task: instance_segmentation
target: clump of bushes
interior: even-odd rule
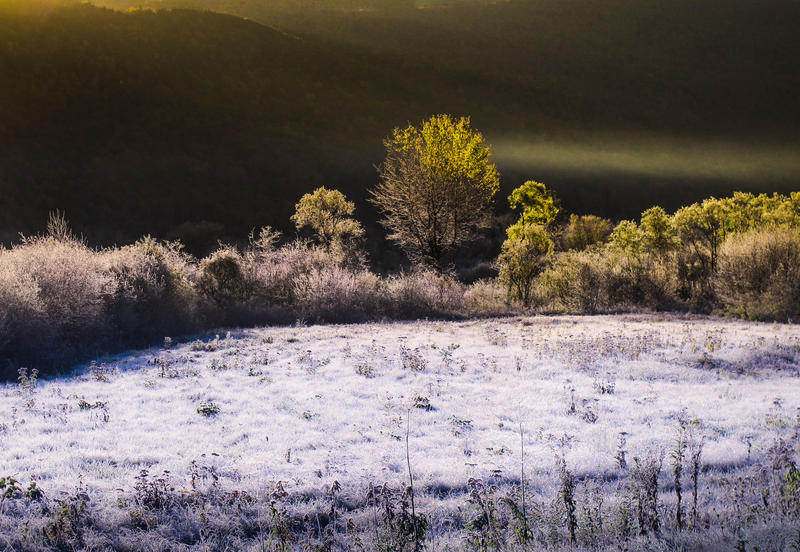
[[[439,317],[450,317],[461,314],[466,314],[465,303],[465,287],[448,274],[428,269],[419,268],[411,272],[397,275],[387,278],[386,284],[388,305],[387,314],[399,318],[417,318],[430,316]]]
[[[108,313],[112,326],[118,334],[136,329],[144,333],[143,338],[154,339],[171,333],[191,330],[198,305],[192,289],[192,282],[196,279],[197,269],[191,257],[183,252],[181,244],[177,242],[160,242],[148,236],[132,245],[104,252],[107,270],[114,279],[114,291],[108,305]]]
[[[498,315],[510,312],[514,305],[552,312],[594,313],[626,310],[677,309],[724,312],[751,319],[791,319],[800,315],[800,193],[767,196],[738,193],[723,199],[711,198],[669,214],[657,207],[646,210],[638,222],[622,221],[609,234],[610,222],[592,216],[562,218],[558,200],[543,184],[528,181],[508,198],[520,212],[519,220],[509,228],[495,267],[497,275],[465,285],[443,267],[418,265],[403,273],[381,278],[367,268],[360,225],[351,216],[354,207],[338,192],[321,189],[301,199],[295,221],[299,229],[310,227],[314,234],[311,240],[297,240],[280,245],[280,235],[268,227],[253,235],[245,248],[223,245],[202,260],[185,253],[179,242],[161,242],[149,237],[121,248],[93,249],[71,233],[62,214],[52,216],[45,235],[26,237],[9,249],[0,248],[0,363],[0,379],[13,379],[17,366],[32,362],[46,370],[62,369],[89,353],[93,355],[218,326],[289,322],[300,318],[321,322]]]
[[[74,348],[83,335],[107,336],[110,330],[106,322],[107,306],[115,290],[115,282],[101,255],[74,239],[59,239],[50,235],[42,237],[26,238],[18,247],[0,251],[0,321],[5,349],[24,355],[36,352],[44,352],[48,360],[54,352],[50,350],[50,343],[59,343],[61,351]]]
[[[731,313],[753,320],[798,318],[800,314],[800,231],[787,229],[762,229],[733,235],[726,240],[720,249],[717,270],[713,278],[713,289],[723,307]]]
[[[489,294],[467,300],[467,287],[446,273],[423,268],[406,274],[382,278],[366,269],[362,253],[350,236],[345,243],[340,235],[320,244],[297,240],[278,247],[279,235],[267,227],[251,238],[250,246],[240,249],[224,244],[202,260],[185,253],[179,242],[161,242],[149,237],[121,248],[93,249],[69,232],[64,219],[58,219],[58,230],[51,229],[45,235],[26,238],[9,249],[0,250],[0,379],[14,379],[17,366],[33,363],[47,373],[66,369],[82,357],[163,340],[165,335],[179,335],[225,325],[291,322],[300,318],[322,322],[352,322],[387,318],[450,317],[470,315],[470,305],[485,311],[502,309],[485,304],[497,297]]]
[[[506,286],[509,297],[546,311],[588,313],[627,310],[693,310],[705,312],[725,312],[752,319],[789,319],[798,315],[798,230],[800,226],[800,193],[765,195],[737,193],[727,198],[710,198],[683,208],[671,215],[658,206],[643,212],[639,222],[622,221],[606,236],[607,226],[602,219],[572,216],[567,224],[559,223],[556,215],[544,213],[540,207],[549,192],[542,188],[528,195],[532,216],[511,227],[499,259],[501,282]],[[538,235],[544,233],[562,248],[550,253],[537,245],[542,239],[522,239],[524,229],[535,228],[530,219],[538,220]],[[513,254],[519,251],[533,251],[530,255]]]
[[[355,322],[376,318],[385,312],[386,293],[384,281],[367,270],[357,270],[335,265],[324,268],[316,268],[306,274],[301,275],[295,282],[295,293],[300,311],[306,318],[314,320],[335,320]]]

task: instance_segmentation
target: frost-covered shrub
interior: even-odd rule
[[[0,350],[12,344],[38,323],[41,323],[44,317],[44,308],[39,298],[37,285],[32,276],[23,270],[19,262],[11,262],[11,255],[9,251],[0,249]]]
[[[201,261],[197,285],[198,292],[216,307],[229,307],[244,302],[248,296],[253,291],[244,257],[233,247],[226,246],[219,249]]]
[[[512,308],[507,299],[507,294],[506,289],[495,280],[491,279],[480,280],[467,287],[464,296],[466,311],[469,316],[496,316],[508,313]]]
[[[464,313],[465,301],[465,287],[451,276],[424,269],[419,269],[413,272],[390,277],[387,281],[392,313],[396,316],[404,318],[416,318],[430,316],[456,316]]]
[[[91,349],[129,345],[144,338],[163,337],[164,332],[182,332],[193,327],[193,290],[190,284],[192,265],[174,246],[145,239],[131,246],[118,249],[94,250],[64,231],[57,234],[25,239],[10,249],[0,251],[0,355],[14,361],[33,360],[62,363],[74,361],[81,352]]]
[[[553,307],[563,309],[574,312],[593,313],[606,306],[607,302],[610,271],[606,261],[606,257],[597,251],[585,251],[579,252],[571,251],[558,256],[551,267],[540,277],[540,291]]]
[[[11,263],[17,263],[21,274],[25,274],[36,283],[39,300],[42,304],[47,322],[59,335],[68,336],[92,327],[101,330],[104,323],[104,303],[113,292],[115,283],[106,270],[101,255],[76,240],[57,240],[49,237],[28,240],[11,251]]]
[[[193,318],[196,305],[195,295],[190,283],[197,268],[176,243],[160,243],[148,236],[132,245],[108,251],[106,255],[109,270],[115,281],[115,291],[110,303],[110,310],[116,329],[127,332],[136,331],[144,336],[155,337],[185,331],[193,327]]]
[[[259,298],[264,304],[289,306],[297,303],[297,281],[315,270],[319,270],[331,265],[329,254],[320,248],[311,247],[300,241],[296,241],[279,248],[256,248],[248,252],[246,258],[250,273],[256,287]]]
[[[330,321],[360,321],[377,317],[383,311],[384,293],[382,282],[378,277],[366,270],[353,270],[335,266],[324,269],[313,269],[309,274],[302,276],[295,281],[295,291],[302,313],[311,319]]]
[[[735,234],[727,239],[720,250],[717,272],[713,279],[714,291],[725,309],[735,314],[751,319],[785,319],[800,316],[800,234],[795,230],[758,230],[740,234]]]
[[[106,304],[114,289],[114,281],[105,269],[102,256],[76,239],[70,238],[39,237],[25,239],[22,243],[0,253],[0,323],[10,330],[1,340],[9,352],[25,355],[35,352],[40,358],[61,357],[66,353],[79,347],[87,334],[99,339],[108,334]]]

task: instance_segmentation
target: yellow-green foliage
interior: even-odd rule
[[[346,200],[344,194],[337,190],[329,190],[321,186],[312,193],[303,195],[295,207],[295,213],[291,218],[297,228],[310,227],[325,246],[330,246],[335,243],[340,243],[347,239],[354,239],[362,236],[364,232],[359,222],[351,217],[355,209],[354,203]]]
[[[663,208],[657,206],[649,209],[642,213],[639,226],[641,234],[642,245],[646,252],[663,253],[676,249],[679,245],[675,230],[669,216]]]
[[[514,233],[509,229],[508,239],[504,242],[498,261],[500,268],[499,278],[507,288],[509,296],[518,299],[526,306],[531,305],[534,280],[544,269],[548,257],[552,254],[554,247],[553,243],[544,227],[539,224],[528,224],[522,225],[518,223],[513,227]]]
[[[500,270],[499,278],[507,288],[509,296],[521,301],[523,305],[528,306],[532,303],[534,279],[543,271],[547,259],[554,251],[554,244],[548,231],[548,226],[554,222],[560,211],[558,198],[540,182],[528,181],[511,192],[508,199],[511,208],[520,211],[520,219],[506,230],[507,238],[503,244],[501,253],[498,259]]]
[[[675,249],[680,245],[670,217],[661,207],[655,206],[642,213],[639,225],[631,221],[622,221],[614,228],[611,238],[612,244],[617,248],[633,256],[638,256],[642,254],[663,254]]]
[[[431,117],[420,126],[410,125],[403,129],[395,128],[391,142],[393,148],[403,151],[414,151],[419,157],[429,186],[455,186],[460,179],[469,182],[469,186],[491,198],[499,188],[499,175],[495,166],[489,162],[490,152],[481,133],[473,130],[468,117],[463,117],[456,120],[447,115],[439,115]]]
[[[589,257],[564,256],[542,281],[545,287],[564,304],[568,303],[566,296],[572,294],[579,296],[586,293],[583,289],[593,280],[589,275],[605,273],[604,282],[615,281],[602,302],[606,308],[640,306],[660,308],[685,302],[710,310],[720,300],[731,310],[754,317],[786,317],[790,309],[775,298],[780,294],[786,301],[793,302],[791,285],[785,283],[789,275],[775,263],[774,251],[779,241],[786,253],[788,246],[776,238],[773,231],[800,228],[800,193],[761,195],[738,192],[727,198],[710,198],[682,208],[670,216],[662,207],[652,207],[641,214],[640,222],[622,221],[613,230],[609,245],[597,252],[613,264],[613,270],[596,270],[602,264],[585,262]],[[750,232],[756,232],[738,246],[728,245],[725,269],[726,277],[721,276],[720,255],[723,244],[738,243],[738,236]],[[762,274],[762,281],[775,279],[775,288],[755,283],[756,274]],[[770,294],[765,300],[771,307],[756,303],[754,296]],[[594,300],[577,302],[593,306]],[[745,280],[750,291],[742,291]],[[573,300],[571,309],[578,308]],[[574,285],[572,279],[583,282]],[[765,241],[759,247],[758,240]]]
[[[612,223],[607,219],[591,215],[584,215],[580,216],[572,214],[562,236],[562,242],[565,250],[583,250],[592,245],[605,243],[610,237],[612,230]]]
[[[533,181],[526,181],[523,185],[515,189],[508,197],[510,208],[521,211],[520,224],[538,224],[547,225],[553,222],[561,211],[559,202],[555,195],[542,183]]]
[[[387,152],[386,160],[380,168],[380,182],[371,192],[371,200],[383,214],[382,224],[389,230],[389,238],[397,243],[413,261],[439,264],[457,248],[474,238],[476,231],[489,225],[492,201],[499,187],[499,176],[496,168],[490,161],[490,153],[482,134],[472,129],[468,118],[454,119],[447,115],[439,115],[431,118],[420,125],[396,128],[384,142]]]
[[[789,196],[778,194],[770,196],[763,194],[756,196],[752,194],[737,192],[733,196],[721,199],[710,198],[678,210],[672,218],[672,223],[678,232],[683,246],[689,247],[695,252],[696,262],[701,264],[708,276],[715,271],[719,249],[727,236],[733,233],[769,227],[782,228],[800,226],[800,192],[794,192]]]

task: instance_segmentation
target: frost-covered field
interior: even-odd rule
[[[83,548],[156,549],[198,546],[213,549],[328,546],[401,547],[403,528],[391,525],[401,518],[410,462],[414,478],[415,512],[427,520],[427,547],[479,547],[482,531],[494,546],[562,546],[570,542],[568,501],[564,497],[564,474],[574,483],[576,539],[580,546],[612,546],[643,531],[642,504],[633,482],[646,466],[663,459],[654,511],[662,521],[647,534],[660,535],[677,528],[673,459],[679,434],[695,450],[702,444],[697,516],[692,516],[690,454],[686,454],[683,478],[684,525],[695,532],[665,540],[664,548],[710,543],[762,542],[762,548],[791,546],[794,509],[789,465],[796,460],[800,417],[800,329],[796,326],[648,316],[514,318],[484,321],[396,323],[256,329],[134,353],[82,368],[76,375],[25,386],[8,385],[0,393],[0,477],[13,474],[21,491],[0,505],[0,550],[56,546],[57,537]],[[58,529],[57,505],[82,503],[68,535],[47,536]],[[523,445],[527,512],[523,522],[510,503],[520,504]],[[32,480],[46,495],[38,501],[22,496]],[[756,469],[764,476],[749,486]],[[20,536],[27,519],[28,537]]]

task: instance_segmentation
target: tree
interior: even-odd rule
[[[498,263],[500,267],[500,279],[508,288],[509,295],[521,301],[526,307],[530,305],[533,297],[532,293],[534,281],[545,268],[547,259],[554,249],[553,243],[544,227],[540,224],[529,223],[522,226],[520,232],[510,236],[503,244],[501,253],[498,259]]]
[[[537,224],[548,225],[555,221],[561,211],[560,202],[553,192],[547,189],[544,183],[532,181],[526,181],[523,185],[515,189],[508,198],[510,207],[515,210],[521,210],[520,223],[525,224]]]
[[[610,240],[611,244],[619,250],[630,256],[639,256],[642,248],[642,239],[641,232],[638,226],[635,222],[628,220],[623,220],[613,230]]]
[[[640,228],[642,243],[645,250],[650,253],[655,253],[662,254],[679,247],[679,242],[670,217],[662,207],[655,206],[642,213],[640,221]]]
[[[311,193],[305,194],[296,205],[296,212],[291,218],[298,230],[307,226],[313,230],[322,244],[327,248],[337,244],[341,244],[344,240],[361,237],[364,232],[360,223],[351,217],[355,209],[354,203],[347,201],[345,196],[339,190],[331,190],[321,187]]]
[[[378,168],[380,182],[371,192],[371,202],[378,207],[383,217],[381,222],[389,233],[388,237],[399,245],[413,262],[421,262],[441,267],[451,253],[474,238],[480,230],[489,226],[492,201],[499,187],[499,173],[490,160],[490,152],[481,134],[471,128],[469,118],[453,119],[446,114],[433,117],[419,126],[396,128],[384,142],[387,152],[385,162]]]

